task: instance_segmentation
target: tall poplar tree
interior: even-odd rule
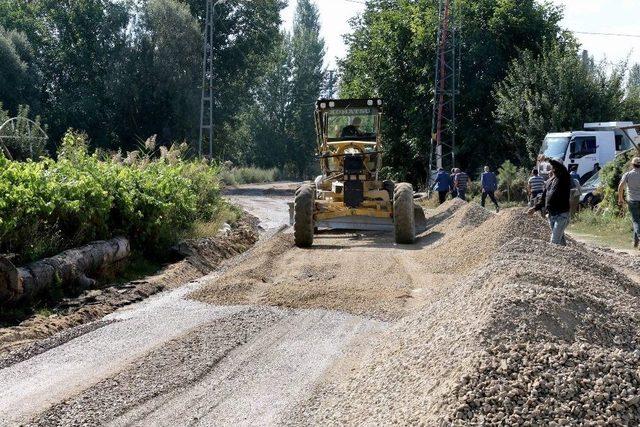
[[[323,85],[325,71],[323,65],[325,53],[324,41],[320,35],[320,24],[318,8],[311,0],[298,0],[294,21],[294,27],[291,41],[292,57],[291,121],[293,141],[288,150],[288,157],[294,164],[298,174],[306,177],[313,172],[315,164],[313,157],[316,145],[316,140],[314,120],[314,109],[315,101],[319,98]]]

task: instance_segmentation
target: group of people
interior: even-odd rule
[[[572,212],[578,204],[581,190],[579,177],[575,171],[569,172],[563,163],[553,159],[547,159],[552,167],[548,180],[539,175],[538,169],[533,169],[528,182],[529,206],[528,214],[532,215],[536,212],[546,211],[551,230],[551,244],[566,245],[565,231],[570,221]],[[623,175],[618,190],[618,202],[621,206],[626,203],[632,218],[634,247],[638,248],[640,244],[640,157],[635,157],[632,161],[632,169]],[[440,204],[444,203],[450,194],[452,199],[457,197],[465,201],[467,190],[471,181],[468,175],[458,168],[453,168],[450,175],[444,169],[439,168],[435,181],[434,190],[438,192]],[[487,197],[493,202],[497,212],[499,207],[495,195],[498,185],[497,176],[485,165],[481,180],[482,193],[481,204],[484,208]]]
[[[465,172],[458,168],[452,169],[450,174],[446,172],[443,168],[439,168],[435,179],[434,190],[438,192],[440,204],[444,203],[449,194],[453,200],[456,197],[466,201],[466,196],[467,190],[471,181],[469,177]],[[488,166],[484,166],[484,171],[481,177],[481,185],[482,189],[481,204],[484,208],[487,197],[493,202],[497,211],[499,211],[499,205],[495,196],[498,186],[497,176],[492,172]]]
[[[551,238],[551,244],[566,245],[565,230],[570,221],[573,201],[580,192],[580,186],[579,177],[567,170],[563,163],[552,159],[547,159],[551,165],[551,173],[549,179],[545,180],[539,176],[538,171],[534,169],[529,180],[530,207],[529,214],[546,209],[552,233]],[[618,202],[621,206],[627,203],[632,218],[634,247],[638,248],[640,244],[640,157],[635,157],[632,161],[632,168],[622,176],[618,189]]]

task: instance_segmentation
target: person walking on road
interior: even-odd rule
[[[528,214],[532,215],[536,212],[546,207],[551,229],[551,243],[564,246],[566,245],[565,230],[569,223],[570,219],[570,195],[572,183],[572,179],[566,167],[561,163],[553,159],[549,159],[552,168],[553,176],[547,181],[540,200],[535,206],[529,209]]]
[[[638,248],[640,241],[640,157],[635,157],[632,161],[632,169],[624,174],[618,188],[618,203],[622,206],[625,201],[625,188],[626,190],[626,201],[632,218],[633,226],[633,231],[634,247]]]
[[[456,172],[454,180],[454,186],[456,191],[457,197],[461,199],[466,201],[466,193],[470,180],[468,176],[465,172],[458,168],[456,168]]]
[[[452,200],[456,198],[457,196],[457,191],[456,191],[454,179],[457,172],[457,168],[453,168],[451,169],[450,180],[450,188],[451,198]]]
[[[451,180],[450,176],[443,168],[439,168],[435,181],[434,189],[438,192],[439,200],[439,204],[443,204],[446,200],[446,197],[451,187]]]
[[[529,205],[529,207],[533,207],[536,202],[536,198],[542,194],[544,190],[545,186],[545,182],[544,178],[539,175],[538,169],[533,169],[530,177],[528,181]]]
[[[495,173],[491,172],[489,166],[484,166],[484,172],[481,177],[482,194],[481,199],[481,206],[485,207],[486,198],[489,197],[494,204],[497,212],[499,212],[499,205],[497,201],[495,196],[495,192],[498,186],[498,182]]]

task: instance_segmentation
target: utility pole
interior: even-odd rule
[[[214,16],[215,6],[221,1],[206,0],[206,15],[203,39],[203,61],[200,123],[198,149],[198,154],[201,158],[203,154],[203,142],[206,135],[209,146],[209,158],[213,159],[213,111],[214,107],[213,102],[213,62]]]
[[[431,189],[434,172],[440,168],[449,169],[455,167],[455,132],[456,128],[455,115],[455,99],[458,92],[459,69],[458,46],[456,38],[457,29],[455,25],[455,18],[453,12],[453,4],[455,0],[439,0],[439,24],[437,38],[437,52],[435,66],[434,90],[432,120],[432,130],[427,181],[427,189]]]

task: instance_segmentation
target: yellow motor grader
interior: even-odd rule
[[[315,232],[320,228],[360,230],[394,230],[396,243],[409,244],[415,242],[416,228],[416,215],[421,215],[420,221],[425,219],[421,207],[414,206],[412,185],[405,183],[395,184],[391,181],[378,179],[382,163],[382,156],[380,132],[380,124],[383,112],[383,100],[378,98],[364,99],[321,99],[316,103],[315,119],[319,160],[322,173],[314,182],[307,182],[297,190],[292,208],[292,221],[294,226],[295,242],[298,247],[310,247],[313,243]]]

